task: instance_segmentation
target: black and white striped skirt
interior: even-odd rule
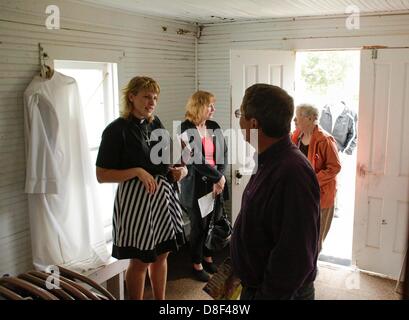
[[[155,179],[158,185],[156,192],[152,195],[147,192],[142,182],[138,179],[134,179],[120,183],[117,190],[114,207],[113,224],[113,249],[112,256],[118,259],[136,258],[147,263],[155,261],[157,256],[166,252],[175,251],[185,242],[182,213],[177,193],[172,187],[165,177],[156,175]]]

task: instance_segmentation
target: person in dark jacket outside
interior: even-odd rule
[[[195,278],[200,281],[207,282],[210,278],[210,274],[214,273],[217,269],[212,258],[212,253],[209,249],[205,247],[205,242],[213,212],[202,218],[198,200],[212,191],[215,197],[215,201],[222,201],[228,198],[228,192],[225,184],[226,180],[224,175],[227,158],[227,149],[220,126],[215,121],[209,120],[213,117],[215,110],[215,96],[209,92],[203,91],[198,91],[189,98],[186,107],[186,119],[181,125],[181,135],[186,137],[185,142],[192,150],[193,156],[187,164],[188,172],[187,176],[181,181],[181,202],[187,210],[190,220],[190,243],[191,261],[193,265],[192,271]]]
[[[339,152],[351,155],[355,149],[357,144],[357,114],[349,108],[346,105],[344,101],[339,101],[324,106],[321,115],[319,123],[322,128],[334,137]]]
[[[245,133],[245,140],[250,143],[250,129],[258,129],[258,145],[254,145],[258,153],[258,169],[251,177],[243,193],[241,208],[234,225],[230,248],[233,272],[226,284],[226,294],[230,294],[239,280],[243,286],[241,300],[268,299],[314,299],[315,295],[314,282],[317,271],[318,244],[320,221],[320,193],[317,178],[308,160],[290,140],[290,126],[294,111],[293,99],[281,88],[266,84],[255,84],[247,89],[240,108],[235,113],[240,120],[240,127]]]

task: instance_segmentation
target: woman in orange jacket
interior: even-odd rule
[[[318,109],[311,105],[307,104],[302,104],[296,107],[296,116],[294,120],[296,128],[292,135],[292,140],[300,149],[310,162],[317,176],[320,188],[321,221],[320,225],[319,252],[322,248],[322,244],[326,237],[330,228],[334,213],[334,206],[336,191],[336,175],[340,172],[341,167],[336,144],[335,139],[325,131],[317,125],[319,113]]]

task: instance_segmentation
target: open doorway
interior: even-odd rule
[[[355,186],[356,164],[357,124],[357,118],[359,102],[360,60],[360,52],[356,50],[345,50],[341,51],[320,51],[298,52],[296,56],[295,95],[295,104],[308,103],[315,105],[320,111],[319,124],[336,139],[342,168],[337,177],[337,192],[334,216],[329,232],[325,240],[319,260],[347,266],[351,266],[352,256],[353,224],[354,220]]]

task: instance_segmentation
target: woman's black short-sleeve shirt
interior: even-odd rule
[[[164,128],[158,117],[155,116],[154,120],[150,123],[145,120],[141,120],[131,115],[129,119],[120,118],[116,119],[106,127],[102,135],[102,140],[100,145],[96,162],[96,166],[101,168],[122,170],[137,167],[141,167],[153,175],[161,174],[166,176],[168,169],[168,164],[153,164],[150,158],[150,152],[152,148],[159,141],[151,141],[151,135],[153,130]]]

